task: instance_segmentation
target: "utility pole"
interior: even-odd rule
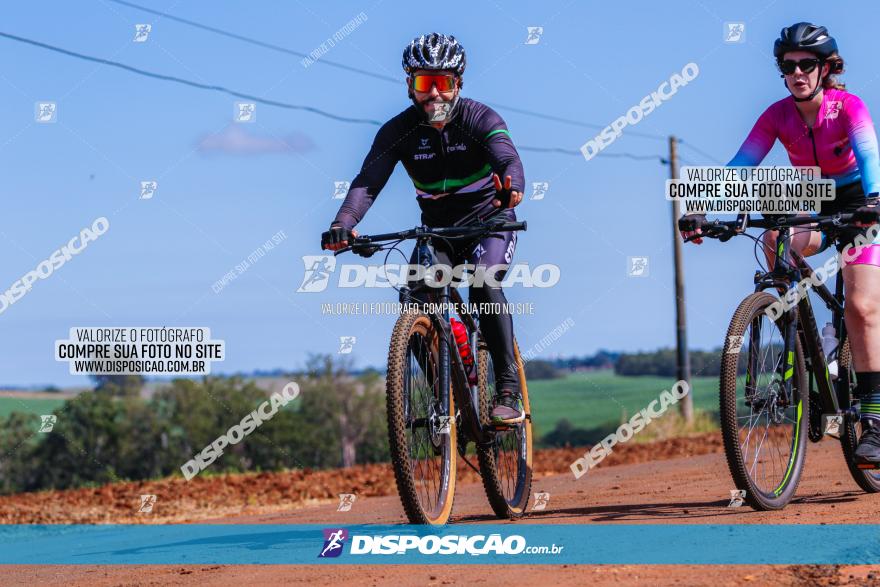
[[[682,242],[679,232],[677,222],[681,215],[679,202],[673,199],[672,206],[673,248],[674,254],[674,285],[676,305],[677,373],[678,380],[684,380],[690,388],[691,380],[689,352],[687,346],[686,316],[684,284],[684,272],[682,254]],[[669,152],[670,178],[674,180],[679,179],[679,171],[677,147],[677,139],[673,136],[669,136]],[[694,421],[692,393],[688,393],[679,403],[680,412],[686,423],[690,424]]]

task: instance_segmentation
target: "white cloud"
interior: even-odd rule
[[[273,153],[303,153],[314,149],[315,145],[309,136],[296,131],[285,136],[263,135],[255,133],[238,124],[231,124],[220,132],[204,136],[198,140],[198,150],[202,153],[219,153],[233,155],[257,155]]]

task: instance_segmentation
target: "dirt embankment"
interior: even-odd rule
[[[351,493],[363,498],[397,494],[392,469],[385,463],[334,470],[298,470],[252,474],[202,475],[188,481],[178,477],[152,481],[117,483],[94,488],[28,493],[0,497],[0,523],[181,523],[228,516],[257,514],[338,499],[339,493]],[[647,462],[719,452],[723,450],[720,434],[710,433],[644,444],[631,443],[617,446],[612,454],[603,461],[600,467]],[[535,479],[545,476],[570,473],[570,464],[588,449],[581,447],[535,451]],[[480,481],[476,473],[459,459],[458,483],[474,483]],[[151,513],[140,513],[141,495],[156,495],[156,501]]]

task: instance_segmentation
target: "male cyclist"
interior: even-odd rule
[[[497,218],[515,222],[513,207],[521,202],[524,183],[523,167],[504,120],[488,106],[459,95],[466,61],[464,48],[453,36],[432,33],[415,38],[404,50],[402,63],[412,105],[382,126],[329,230],[321,235],[322,248],[336,250],[345,247],[357,233],[353,228],[363,217],[388,180],[398,161],[402,162],[414,185],[424,224],[431,227],[458,226],[486,216],[495,209],[504,208]],[[486,279],[479,288],[476,279],[470,289],[470,303],[501,303],[502,312],[481,314],[480,325],[494,363],[497,393],[490,417],[495,424],[519,423],[525,418],[514,355],[512,318],[506,311],[506,299],[501,287],[491,287]],[[498,232],[475,242],[436,240],[434,250],[438,263],[453,266],[466,261],[478,268],[510,264],[516,244],[516,232]],[[504,271],[494,275],[496,284],[503,279]],[[418,263],[415,250],[410,263]]]
[[[835,76],[844,71],[844,63],[838,52],[837,44],[824,27],[802,22],[783,29],[774,46],[774,56],[791,95],[771,105],[760,117],[738,152],[728,166],[754,166],[760,164],[778,138],[786,149],[793,166],[820,166],[823,178],[833,178],[836,183],[836,200],[822,203],[821,214],[841,212],[855,213],[859,225],[866,226],[876,223],[880,214],[880,159],[876,134],[867,108],[858,97],[848,92]],[[857,375],[856,397],[860,398],[863,433],[856,451],[859,461],[880,464],[880,294],[880,237],[842,269],[846,292],[845,321]],[[792,247],[803,255],[808,256],[823,251],[829,244],[825,235],[808,229],[796,229],[791,240]],[[682,233],[684,237],[699,234],[706,220],[704,215],[690,215]],[[764,239],[769,261],[776,246],[777,232],[767,232]],[[854,232],[846,235],[840,248],[856,237]]]

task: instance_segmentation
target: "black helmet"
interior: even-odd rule
[[[408,74],[417,69],[436,70],[448,70],[459,76],[463,75],[466,65],[466,59],[464,47],[456,40],[454,36],[435,33],[431,33],[416,38],[404,49],[402,63],[404,71]]]
[[[826,60],[838,50],[836,42],[828,33],[827,29],[823,26],[818,26],[810,23],[800,22],[781,30],[780,37],[774,42],[774,55],[777,60],[781,60],[786,52],[793,51],[807,51],[815,54],[822,61]]]

